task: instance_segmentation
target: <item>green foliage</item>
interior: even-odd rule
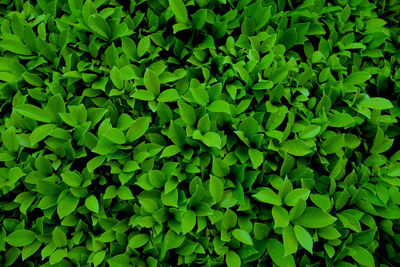
[[[1,0],[0,9],[0,266],[229,266],[400,266],[400,191],[399,108],[400,78],[400,1],[345,0],[198,0],[122,1],[100,0],[51,0],[47,1]]]

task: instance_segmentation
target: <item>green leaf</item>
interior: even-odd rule
[[[149,242],[149,236],[146,234],[138,234],[134,236],[129,240],[129,246],[131,249],[135,249],[143,246],[147,243]]]
[[[78,205],[79,201],[79,198],[71,196],[69,196],[64,198],[60,201],[60,202],[57,207],[57,213],[61,219],[66,216],[70,214],[75,210]]]
[[[103,136],[108,140],[116,144],[124,144],[126,141],[125,135],[124,134],[120,129],[116,128],[111,128],[109,129],[103,133]]]
[[[50,115],[42,109],[33,105],[27,104],[20,104],[14,107],[13,106],[13,110],[22,115],[26,117],[37,121],[49,123],[53,121]]]
[[[215,100],[217,101],[213,101],[208,107],[208,110],[214,112],[221,112],[229,114],[231,113],[230,110],[229,104],[225,101],[221,100]]]
[[[169,5],[171,9],[175,16],[176,21],[179,23],[184,23],[188,22],[188,15],[186,7],[182,0],[169,0]]]
[[[240,267],[241,265],[241,260],[238,254],[233,251],[229,251],[226,255],[226,265],[229,267]]]
[[[99,15],[97,14],[91,14],[88,19],[89,25],[93,31],[102,37],[107,40],[107,39],[111,38],[111,30],[109,25],[105,19]]]
[[[328,213],[323,212],[320,208],[311,207],[307,207],[304,212],[300,217],[296,219],[297,224],[304,227],[309,228],[322,228],[330,225],[334,223],[337,219]]]
[[[81,176],[74,172],[68,171],[66,172],[61,174],[61,175],[63,182],[69,186],[75,187],[80,186],[81,182],[82,184],[82,180]]]
[[[106,157],[107,156],[101,155],[93,158],[87,162],[87,167],[88,171],[92,173],[94,170],[102,165],[106,158]]]
[[[234,229],[232,233],[232,234],[236,239],[245,244],[249,245],[253,245],[253,242],[249,234],[249,233],[244,230],[240,229]]]
[[[23,55],[27,55],[27,56],[32,54],[31,50],[28,47],[21,43],[14,40],[3,40],[1,41],[0,42],[0,48],[5,49],[3,50],[9,51],[16,54]]]
[[[132,193],[130,189],[126,186],[120,186],[118,190],[118,197],[122,200],[131,200],[135,198]]]
[[[257,169],[264,161],[264,157],[262,152],[256,149],[250,148],[248,152],[249,152],[249,156],[254,169]]]
[[[305,201],[307,200],[310,194],[310,190],[309,189],[299,188],[300,189],[295,189],[289,192],[286,196],[284,200],[284,203],[289,206],[295,206],[300,199],[304,200]]]
[[[58,227],[57,227],[53,230],[52,235],[52,239],[54,243],[57,247],[63,247],[67,245],[67,238],[65,233]]]
[[[146,133],[149,127],[151,119],[149,118],[151,117],[140,117],[134,122],[128,130],[126,136],[128,142],[132,142],[138,139]]]
[[[191,92],[193,97],[196,102],[197,103],[201,106],[208,104],[209,100],[209,95],[207,91],[205,90],[204,86],[199,86],[196,88],[191,88],[190,92]]]
[[[295,225],[294,228],[295,235],[298,241],[302,246],[304,248],[310,252],[311,253],[312,253],[313,247],[313,240],[311,236],[307,230],[302,227],[298,225]]]
[[[329,126],[332,127],[347,127],[352,125],[353,123],[354,125],[354,121],[352,116],[346,113],[337,113],[330,116],[329,117]]]
[[[195,111],[192,106],[191,106],[187,104],[182,100],[179,100],[178,102],[179,112],[182,119],[186,124],[192,126],[195,124],[196,120],[196,115]]]
[[[288,227],[283,228],[282,233],[283,242],[284,246],[285,253],[284,254],[285,256],[296,253],[298,248],[298,242],[295,235],[293,227],[290,225],[286,226]]]
[[[30,231],[31,230],[19,229],[21,230],[16,230],[8,235],[5,239],[5,240],[9,245],[17,247],[27,246],[36,240],[34,232]]]
[[[368,98],[363,100],[358,104],[361,106],[367,108],[379,110],[388,109],[390,109],[394,107],[392,103],[388,100],[384,98],[378,97],[371,97],[373,98]]]
[[[28,258],[33,255],[38,251],[42,244],[42,242],[38,240],[37,240],[32,243],[28,245],[23,247],[22,252],[22,260],[24,261]]]
[[[344,79],[344,83],[350,84],[352,85],[356,84],[360,84],[364,82],[365,82],[370,79],[371,75],[367,72],[362,71],[358,71],[358,72],[351,73],[349,76]]]
[[[218,177],[211,175],[210,178],[209,186],[209,190],[213,199],[215,203],[219,203],[222,200],[224,192],[224,186],[220,179]]]
[[[299,140],[290,140],[282,143],[280,147],[281,149],[289,154],[296,156],[304,156],[312,152],[311,148],[304,143],[303,141]]]
[[[181,226],[182,224],[182,230],[184,234],[185,234],[191,231],[195,227],[196,223],[196,214],[194,211],[190,210],[189,210],[183,214],[182,219]]]
[[[290,219],[290,217],[288,211],[284,208],[280,206],[273,206],[272,211],[272,215],[274,219],[275,224],[274,228],[281,227],[287,227],[289,223]]]
[[[222,148],[221,147],[221,140],[220,135],[214,132],[206,132],[202,138],[203,143],[207,146],[210,147]]]
[[[192,16],[192,24],[195,29],[200,29],[204,27],[207,19],[207,9],[198,9]]]
[[[60,262],[61,261],[67,256],[67,250],[66,248],[60,249],[62,248],[58,249],[52,253],[49,259],[50,264],[53,265]]]
[[[289,255],[285,256],[285,250],[283,244],[276,239],[274,238],[268,238],[266,242],[266,247],[269,255],[274,263],[279,266],[295,267],[296,266],[292,255]]]
[[[375,263],[373,255],[366,249],[360,246],[355,246],[350,248],[350,254],[356,262],[362,266],[372,267],[376,266]]]
[[[9,127],[11,128],[7,128],[3,133],[1,137],[2,139],[3,144],[6,148],[7,150],[11,152],[15,152],[18,150],[19,146],[19,140],[15,132],[14,127]]]
[[[160,82],[158,77],[156,73],[152,70],[148,68],[147,68],[144,75],[144,84],[147,90],[151,91],[155,96],[159,95],[160,91]]]
[[[146,101],[150,101],[155,99],[155,95],[150,91],[146,90],[136,90],[131,96],[139,100]]]
[[[139,58],[141,58],[150,48],[151,43],[150,38],[149,36],[145,36],[140,39],[138,44],[137,51]]]
[[[167,89],[169,90],[162,91],[159,95],[157,99],[157,101],[162,102],[176,102],[180,97],[176,89]]]
[[[33,130],[30,136],[30,138],[32,145],[34,145],[46,138],[56,126],[55,124],[45,124],[38,127]]]
[[[123,81],[122,74],[120,70],[120,69],[115,66],[114,66],[111,71],[110,73],[110,77],[112,81],[116,87],[118,89],[122,89],[124,84]]]
[[[261,202],[279,206],[282,204],[281,199],[276,193],[271,190],[272,189],[266,188],[268,189],[264,189],[253,195],[254,198]]]
[[[91,211],[95,213],[98,213],[99,211],[99,203],[97,199],[94,195],[91,195],[85,199],[85,206]]]

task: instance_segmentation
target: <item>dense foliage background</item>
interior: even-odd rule
[[[400,3],[396,0],[189,0],[93,0],[14,1],[0,0],[0,266],[225,266],[400,266],[400,178],[399,126],[400,58]]]

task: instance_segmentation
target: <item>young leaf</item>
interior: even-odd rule
[[[261,202],[279,206],[282,204],[281,199],[277,194],[270,189],[268,188],[269,189],[264,189],[253,195],[254,198]]]
[[[160,91],[160,82],[158,77],[156,73],[152,70],[148,68],[147,68],[144,75],[144,84],[147,90],[151,91],[155,96],[159,95]]]
[[[171,9],[175,16],[176,21],[179,23],[186,23],[188,20],[188,15],[186,7],[182,0],[169,0],[169,5]]]
[[[24,116],[37,121],[49,123],[53,121],[50,115],[42,109],[33,105],[27,104],[20,104],[14,107],[13,106],[13,110]]]
[[[311,236],[307,230],[302,227],[298,225],[294,225],[294,230],[296,238],[301,245],[307,250],[311,253],[312,253],[313,247],[313,240]]]
[[[19,247],[26,246],[30,244],[36,239],[35,236],[34,232],[30,231],[31,230],[19,229],[21,230],[16,230],[9,234],[5,239],[5,240],[9,245]]]
[[[232,234],[236,239],[245,244],[249,245],[253,245],[253,242],[249,234],[249,233],[244,230],[240,229],[234,229],[232,233]]]

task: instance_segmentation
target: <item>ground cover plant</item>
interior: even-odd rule
[[[400,200],[399,103],[400,81],[400,3],[396,0],[142,0],[124,1],[108,0],[0,0],[0,266],[229,266],[400,266]]]

